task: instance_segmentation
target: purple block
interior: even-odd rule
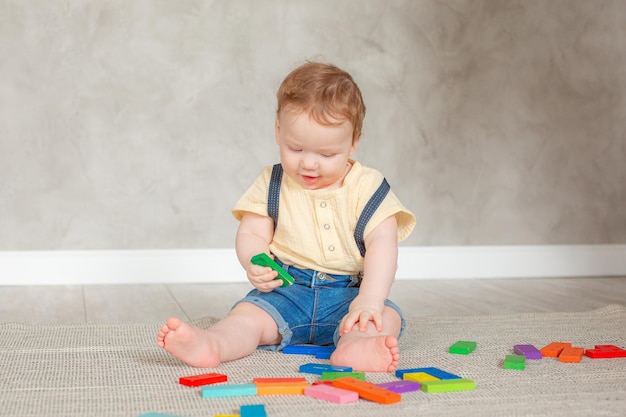
[[[376,384],[377,386],[388,390],[397,393],[403,393],[412,391],[416,391],[420,390],[421,385],[417,382],[405,380],[398,381],[394,381],[380,384]]]
[[[529,360],[542,359],[542,353],[535,346],[528,344],[524,345],[520,344],[518,345],[514,345],[514,351],[516,354],[525,356]]]

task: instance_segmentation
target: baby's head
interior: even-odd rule
[[[286,110],[306,113],[319,124],[326,125],[334,125],[348,120],[353,128],[353,144],[361,138],[363,120],[365,116],[365,107],[360,90],[350,74],[332,65],[314,62],[307,62],[287,75],[281,84],[277,93],[277,115]]]

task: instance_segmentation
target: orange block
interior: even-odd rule
[[[568,346],[570,347],[565,347],[562,351],[559,356],[559,360],[562,362],[580,362],[584,353],[584,348],[580,347],[574,347]]]
[[[396,403],[401,401],[401,395],[397,393],[384,389],[373,384],[350,377],[344,377],[333,380],[333,385],[335,387],[357,392],[361,398],[382,404],[389,404]]]
[[[571,347],[571,343],[565,342],[553,342],[540,349],[542,356],[547,357],[558,357],[563,349],[566,347]]]
[[[304,395],[304,389],[308,387],[310,383],[306,382],[291,382],[272,384],[261,384],[257,385],[257,395]]]

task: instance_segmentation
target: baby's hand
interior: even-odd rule
[[[253,286],[257,289],[262,292],[270,292],[276,288],[282,285],[282,280],[275,280],[279,273],[268,267],[264,267],[253,264],[250,264],[247,270],[247,275],[248,279]]]
[[[346,334],[352,331],[353,327],[358,324],[358,331],[364,332],[368,329],[368,322],[372,321],[377,331],[382,331],[383,327],[381,310],[365,307],[356,307],[350,309],[349,313],[343,318],[341,324],[340,323],[341,334]]]

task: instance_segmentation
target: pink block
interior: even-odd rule
[[[356,401],[360,398],[357,392],[356,392],[321,384],[322,385],[316,385],[305,388],[304,394],[311,397],[325,400],[337,403],[347,403]]]

